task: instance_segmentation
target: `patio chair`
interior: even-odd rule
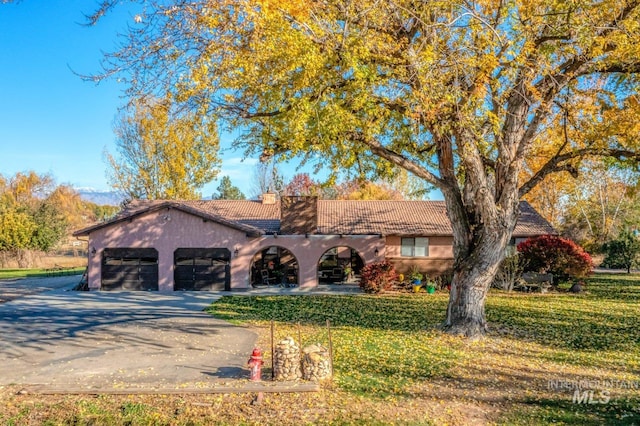
[[[266,269],[262,269],[261,271],[262,283],[264,285],[269,285],[275,283],[275,278],[270,278],[269,273],[270,272]]]

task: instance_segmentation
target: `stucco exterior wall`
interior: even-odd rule
[[[401,256],[401,237],[397,236],[386,236],[386,255],[390,262],[393,263],[398,273],[407,274],[415,264],[422,273],[433,277],[451,270],[453,266],[453,238],[448,236],[426,236],[429,240],[429,251],[427,257],[405,257]]]
[[[239,248],[239,256],[233,259],[244,266],[238,275],[242,277],[242,282],[237,282],[238,277],[232,276],[232,288],[249,288],[249,275],[251,263],[254,255],[265,248],[272,246],[277,246],[285,248],[291,251],[297,259],[299,267],[299,282],[301,287],[312,287],[318,285],[318,263],[322,255],[328,250],[335,247],[346,246],[355,249],[366,264],[384,259],[384,240],[376,236],[340,236],[310,235],[306,237],[302,235],[288,235],[284,236],[278,235],[277,237],[267,236],[251,239]],[[379,256],[374,255],[377,247]]]
[[[439,259],[453,259],[453,238],[448,236],[423,236],[428,238],[429,242],[429,249],[428,258]],[[397,236],[386,236],[386,242],[387,252],[386,254],[388,258],[394,258],[401,257],[401,237]]]
[[[318,285],[317,265],[320,258],[328,249],[338,246],[349,246],[357,251],[365,263],[383,260],[385,255],[385,240],[377,236],[325,236],[311,235],[279,236],[247,237],[244,232],[174,209],[167,209],[153,212],[94,231],[89,235],[89,265],[88,280],[90,289],[95,290],[100,289],[101,275],[101,262],[103,249],[109,247],[154,248],[158,250],[159,291],[173,291],[174,251],[178,248],[227,248],[231,253],[231,289],[249,288],[251,262],[255,254],[269,246],[279,246],[288,249],[296,256],[299,267],[299,283],[301,287],[310,287]],[[378,257],[374,254],[378,248]],[[238,255],[233,254],[238,248]]]

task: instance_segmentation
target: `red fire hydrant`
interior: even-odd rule
[[[264,363],[262,357],[262,353],[260,349],[256,347],[253,351],[248,362],[250,369],[250,381],[261,381],[261,368]]]

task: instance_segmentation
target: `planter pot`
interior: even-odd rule
[[[427,293],[432,294],[436,293],[435,292],[435,287],[431,286],[427,287]]]
[[[422,287],[419,283],[417,284],[414,283],[413,286],[413,291],[414,293],[418,293],[421,289]]]

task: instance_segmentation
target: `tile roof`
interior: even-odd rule
[[[215,215],[227,218],[234,221],[261,229],[267,233],[280,232],[280,204],[264,204],[260,201],[248,200],[199,200],[197,201],[183,201],[183,203]]]
[[[451,225],[446,215],[445,203],[441,201],[360,201],[338,200],[321,200],[318,204],[318,232],[322,234],[372,234],[395,235],[452,235]]]
[[[515,228],[513,234],[516,237],[526,237],[550,234],[557,235],[558,233],[549,222],[545,219],[526,201],[520,201],[520,214]]]
[[[318,200],[318,234],[373,235],[377,234],[405,236],[416,235],[441,236],[452,235],[452,228],[447,216],[444,201],[362,201],[340,200]],[[263,204],[259,201],[237,200],[200,200],[196,201],[137,201],[131,204],[112,221],[76,232],[90,231],[139,214],[162,205],[183,206],[184,210],[239,229],[267,233],[280,232],[280,203],[270,204]],[[521,213],[513,235],[519,237],[524,237],[557,233],[549,223],[543,218],[526,202],[521,202]]]
[[[133,203],[128,206],[111,220],[84,228],[73,233],[74,236],[80,236],[87,235],[96,230],[122,222],[144,214],[150,212],[161,210],[166,208],[179,210],[191,214],[201,217],[204,219],[224,225],[228,227],[242,231],[249,235],[256,237],[265,233],[265,231],[257,227],[231,219],[228,217],[218,215],[213,212],[205,211],[193,206],[186,202],[179,201],[156,200],[158,201],[146,201]]]

